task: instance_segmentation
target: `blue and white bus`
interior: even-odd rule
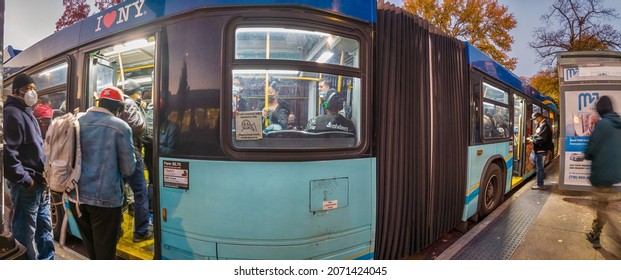
[[[139,82],[144,91],[152,93],[154,124],[152,172],[155,241],[132,243],[132,217],[125,213],[124,234],[116,250],[121,258],[158,259],[396,259],[409,257],[452,229],[494,211],[507,191],[532,174],[532,165],[526,160],[530,147],[524,141],[532,132],[531,112],[539,111],[557,123],[556,105],[474,47],[437,31],[419,18],[389,4],[367,0],[266,0],[236,1],[202,0],[188,1],[130,0],[87,18],[48,37],[5,62],[5,95],[15,74],[25,72],[34,76],[40,96],[48,96],[57,114],[86,109],[95,104],[93,95],[106,85],[122,86],[128,78]],[[329,111],[319,91],[320,81],[344,98],[338,112],[352,123],[356,131],[342,131],[338,124],[327,124],[328,131],[307,131],[308,121]],[[78,236],[71,212],[66,215],[70,233]],[[275,121],[263,117],[264,108],[268,115],[283,112]],[[278,102],[267,105],[275,94]],[[64,213],[60,202],[56,213]]]

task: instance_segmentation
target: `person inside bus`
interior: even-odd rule
[[[80,204],[70,203],[70,207],[73,213],[82,213],[76,219],[89,259],[99,259],[114,260],[116,256],[116,250],[117,238],[121,231],[122,208],[124,196],[122,185],[124,176],[128,176],[135,172],[136,160],[131,129],[128,124],[117,117],[124,109],[124,101],[123,92],[115,87],[105,87],[101,92],[95,107],[89,108],[85,114],[79,118],[82,156],[82,169],[79,181],[79,191],[70,194],[73,201],[78,200]]]
[[[124,85],[124,92],[125,96],[124,103],[124,109],[120,117],[130,126],[132,132],[135,156],[137,161],[135,169],[132,175],[124,178],[126,183],[128,183],[133,193],[134,203],[133,202],[134,226],[133,241],[137,243],[153,238],[153,233],[149,226],[149,218],[148,199],[146,181],[144,174],[144,159],[141,152],[142,146],[140,139],[146,130],[146,124],[145,117],[140,106],[140,98],[141,94],[140,85],[132,79],[127,79]]]
[[[52,106],[51,108],[51,103],[48,96],[41,96],[39,99],[39,103],[34,107],[33,111],[33,115],[36,117],[40,127],[43,139],[44,139],[48,128],[51,123],[52,118],[54,112]]]
[[[322,108],[324,108],[326,113],[325,115],[318,116],[310,120],[307,125],[307,132],[340,131],[349,132],[355,134],[355,127],[352,121],[339,114],[339,111],[343,109],[343,104],[346,97],[342,94],[335,91],[328,96],[326,101],[322,103]]]
[[[271,82],[268,88],[268,99],[267,106],[265,102],[260,103],[257,109],[262,110],[263,123],[264,127],[264,132],[266,133],[270,131],[277,131],[287,129],[288,125],[288,117],[291,112],[289,103],[279,99],[279,90],[278,86],[275,82]],[[264,123],[267,118],[267,125]]]
[[[536,130],[532,137],[528,138],[528,141],[533,143],[533,148],[535,152],[535,162],[537,177],[537,185],[530,188],[532,189],[539,190],[545,190],[544,181],[545,174],[544,172],[545,156],[554,148],[552,140],[552,131],[549,125],[546,120],[540,112],[536,112],[532,114],[532,118],[537,124]]]
[[[233,101],[232,105],[233,113],[233,117],[235,117],[235,113],[237,112],[244,111],[248,111],[249,107],[247,102],[241,95],[244,89],[244,82],[242,78],[238,76],[235,76],[233,80],[232,90],[233,94]]]
[[[332,86],[330,82],[325,79],[321,79],[318,84],[319,96],[321,102],[326,102],[326,98],[331,94],[334,92],[338,92],[336,89],[332,88]],[[339,113],[347,118],[351,118],[351,107],[344,101],[343,109],[340,110]],[[325,114],[325,112],[324,108],[320,108],[319,110],[321,115]]]

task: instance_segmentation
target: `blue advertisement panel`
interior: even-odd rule
[[[579,186],[590,186],[589,178],[591,162],[585,159],[584,152],[589,141],[589,138],[597,122],[600,118],[594,106],[601,96],[607,95],[613,99],[613,108],[621,108],[621,91],[605,90],[582,90],[576,91],[566,90],[564,96],[564,105],[565,130],[564,153],[561,155],[564,160],[564,183]]]

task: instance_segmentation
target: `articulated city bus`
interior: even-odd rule
[[[529,115],[538,111],[558,124],[556,105],[471,45],[442,34],[417,17],[385,3],[366,0],[219,1],[215,0],[178,1],[138,0],[126,2],[89,17],[46,38],[6,62],[4,88],[9,93],[13,75],[24,72],[34,76],[40,96],[48,96],[57,115],[76,110],[84,111],[95,104],[94,93],[111,84],[122,88],[128,78],[138,82],[145,92],[152,92],[153,116],[153,166],[152,174],[155,240],[137,243],[131,241],[133,218],[125,213],[124,233],[116,251],[122,258],[161,259],[396,259],[410,256],[454,228],[491,213],[501,202],[506,192],[534,173],[527,158],[530,148],[525,139],[534,132]],[[56,203],[56,213],[68,223],[68,232],[79,237],[72,212],[64,216],[63,203]],[[323,114],[342,121],[322,122]],[[66,233],[58,227],[57,236]]]

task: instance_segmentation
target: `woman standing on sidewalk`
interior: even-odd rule
[[[606,209],[609,203],[609,199],[614,195],[612,185],[621,182],[621,148],[618,143],[621,143],[621,119],[617,113],[613,111],[612,102],[608,96],[602,96],[596,104],[596,110],[602,119],[596,123],[585,152],[585,158],[592,161],[591,166],[590,182],[598,190],[594,194],[594,207],[596,212],[596,216],[592,224],[592,230],[586,234],[587,239],[592,243],[593,248],[601,248],[600,237],[603,227],[609,219],[609,215]],[[615,227],[614,234],[620,233],[613,223],[609,223]]]

